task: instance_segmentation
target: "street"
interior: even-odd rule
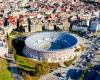
[[[98,55],[97,56],[95,47],[100,45],[100,43],[96,45],[95,43],[97,42],[97,44],[100,39],[100,37],[98,37],[94,39],[93,38],[91,42],[94,44],[90,44],[89,48],[88,46],[85,52],[79,57],[81,58],[79,58],[74,62],[76,63],[70,66],[71,67],[62,68],[55,70],[47,75],[40,78],[40,80],[70,80],[70,78],[73,80],[78,80],[81,75],[82,75],[83,71],[87,69],[88,68],[88,64],[94,64],[92,65],[100,64],[100,54]],[[58,74],[59,73],[62,75],[58,76],[54,74]],[[98,48],[99,50],[99,47]]]

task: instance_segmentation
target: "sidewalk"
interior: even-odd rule
[[[14,79],[15,80],[23,80],[17,68],[16,62],[15,61],[12,55],[13,54],[8,54],[7,58],[9,62],[10,70],[11,68],[12,75]]]

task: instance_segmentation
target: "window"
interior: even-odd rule
[[[66,58],[63,58],[63,60],[66,60]]]
[[[58,58],[58,60],[61,60],[61,58]]]

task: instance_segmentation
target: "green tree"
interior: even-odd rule
[[[35,68],[36,75],[40,77],[43,73],[42,72],[42,67],[40,63],[36,65]]]
[[[45,59],[42,63],[42,68],[43,74],[45,74],[49,73],[49,70],[50,68],[48,63]]]
[[[7,32],[6,37],[6,39],[9,40],[9,36]]]
[[[49,65],[47,61],[43,61],[42,63],[37,64],[35,68],[37,76],[45,75],[45,74],[49,73],[49,69],[50,69]]]
[[[32,80],[32,78],[28,73],[24,72],[22,72],[23,79],[26,80]]]

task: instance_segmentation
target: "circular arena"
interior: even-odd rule
[[[37,33],[30,36],[26,38],[25,42],[25,46],[23,52],[27,57],[32,58],[36,60],[37,60],[41,61],[46,59],[48,62],[58,62],[72,59],[73,58],[76,56],[75,51],[75,47],[78,41],[76,37],[66,32],[40,32],[42,33]]]

